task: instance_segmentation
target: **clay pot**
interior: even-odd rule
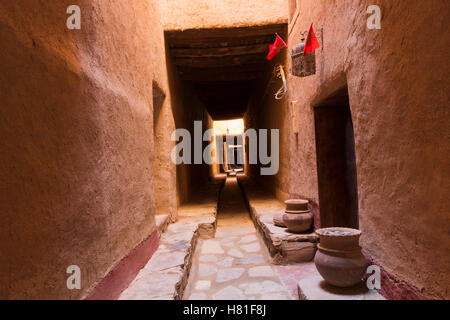
[[[367,263],[359,245],[359,238],[361,234],[361,230],[335,227],[316,230],[320,238],[320,243],[314,261],[317,269],[326,282],[337,287],[350,287],[360,283],[366,271]]]
[[[313,214],[308,211],[305,212],[300,214],[285,213],[283,216],[283,221],[288,229],[288,231],[290,231],[294,233],[299,233],[307,231],[311,228],[313,220]]]
[[[285,214],[285,210],[281,210],[281,211],[275,214],[274,213],[273,219],[274,225],[281,227],[286,227],[286,226],[283,220],[283,215]]]
[[[302,213],[309,212],[308,204],[309,202],[308,200],[296,199],[285,200],[286,209],[285,210],[286,213]]]
[[[276,226],[283,227],[287,227],[289,232],[298,233],[308,231],[311,227],[313,219],[313,216],[308,208],[309,200],[297,199],[290,199],[285,201],[286,209],[273,215],[273,221]]]

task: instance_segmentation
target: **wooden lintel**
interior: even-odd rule
[[[192,58],[215,57],[234,56],[254,54],[263,54],[268,52],[268,45],[264,43],[265,44],[247,45],[236,46],[226,47],[204,48],[174,48],[170,50],[172,57],[179,58]]]
[[[202,68],[215,68],[220,67],[239,66],[245,64],[257,63],[261,63],[265,61],[266,57],[266,53],[261,53],[257,54],[253,54],[236,56],[225,56],[220,58],[214,57],[188,58],[174,58],[173,61],[175,65],[180,66],[186,66]]]

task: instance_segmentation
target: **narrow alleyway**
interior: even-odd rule
[[[409,1],[223,0],[195,0],[73,1],[26,1],[0,0],[0,222],[0,300],[191,300],[236,300],[379,300],[450,300],[449,254],[450,250],[449,144],[448,140],[450,93],[448,49],[450,45],[450,0]],[[178,308],[156,303],[168,318],[181,319]],[[160,310],[149,308],[150,316]],[[236,170],[243,175],[230,176]]]
[[[200,240],[194,256],[190,277],[183,299],[196,300],[233,300],[237,299],[250,300],[265,300],[292,299],[287,289],[283,286],[275,269],[270,262],[270,257],[266,247],[259,237],[247,211],[236,177],[228,177],[221,194],[216,235],[214,239],[206,239]]]

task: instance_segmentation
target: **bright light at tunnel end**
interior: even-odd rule
[[[244,132],[244,120],[242,119],[233,119],[235,120],[231,120],[215,121],[213,122],[214,134],[215,135],[225,135],[229,134],[236,135],[243,134]]]
[[[248,164],[255,165],[260,164],[260,173],[265,176],[277,174],[279,169],[279,129],[261,129],[257,130],[252,128],[245,130],[243,118],[225,121],[214,121],[213,128],[203,131],[203,121],[194,121],[194,138],[189,130],[181,128],[173,131],[171,137],[172,141],[178,142],[171,152],[171,159],[173,163],[177,165],[186,164],[224,164],[224,155],[221,147],[225,141],[227,145],[234,145],[235,137],[237,137],[238,142],[244,151],[244,157],[236,159],[237,164],[244,165],[246,159]],[[231,157],[227,157],[227,164],[234,164],[234,156],[231,152]],[[204,142],[210,142],[207,147],[203,148]]]

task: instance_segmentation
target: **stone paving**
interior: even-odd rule
[[[215,183],[197,191],[200,200],[180,207],[178,222],[168,225],[168,216],[160,216],[156,218],[159,232],[163,232],[158,250],[130,285],[121,295],[119,299],[131,300],[140,299],[159,299],[170,300],[174,299],[207,300],[250,300],[309,299],[314,300],[329,299],[376,300],[384,298],[375,291],[359,289],[340,290],[328,287],[318,273],[313,262],[292,264],[284,266],[271,264],[270,254],[251,221],[243,198],[235,178],[228,178],[220,198],[219,218],[217,223],[217,196],[220,184]],[[278,232],[269,233],[271,239],[275,239]]]
[[[200,239],[194,257],[188,284],[183,299],[198,300],[280,300],[292,299],[290,292],[282,283],[275,267],[270,264],[271,259],[267,249],[259,237],[251,220],[235,177],[228,177],[221,195],[216,234],[214,239]]]
[[[266,191],[256,184],[249,182],[247,178],[241,176],[239,179],[240,186],[245,190],[245,200],[250,210],[250,215],[262,236],[270,252],[274,264],[283,265],[287,264],[308,262],[313,260],[316,250],[316,245],[319,240],[319,236],[312,231],[302,234],[295,234],[290,232],[285,228],[279,227],[274,224],[273,219],[274,214],[284,210],[285,206],[282,202],[275,198]]]

